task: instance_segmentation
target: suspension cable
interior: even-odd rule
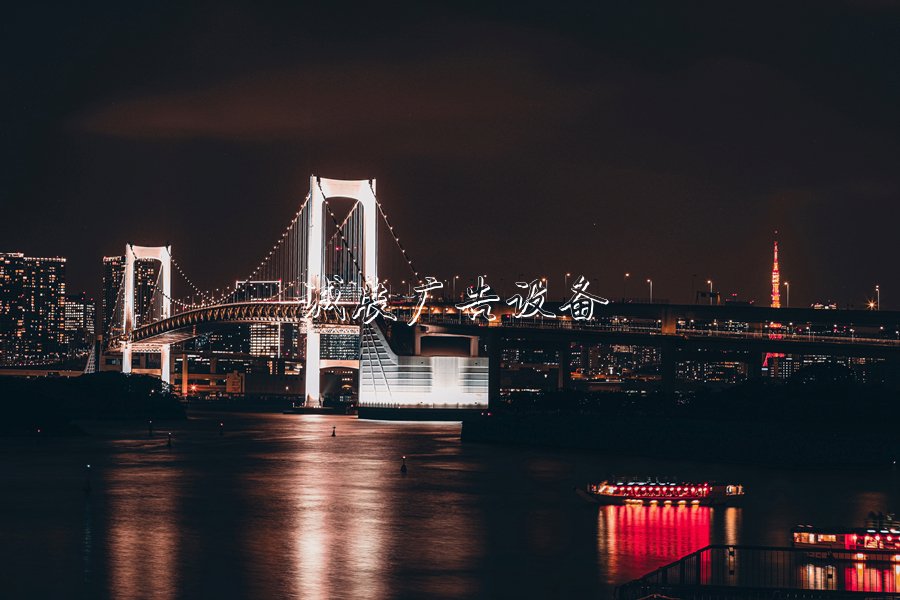
[[[419,274],[407,252],[400,241],[398,236],[394,232],[394,228],[390,223],[383,206],[378,199],[371,181],[370,179],[369,184],[371,189],[380,213],[391,235],[407,263],[410,270],[417,280],[419,278]]]
[[[256,276],[268,263],[277,250],[283,245],[289,234],[297,224],[310,199],[311,195],[308,192],[301,206],[290,223],[278,239],[274,246],[248,276],[241,280],[237,280],[236,284],[223,288],[222,294],[216,294],[209,290],[203,291],[189,278],[181,266],[170,253],[170,257],[178,272],[199,296],[206,301],[201,304],[178,302],[182,305],[197,307],[219,304],[254,280]]]

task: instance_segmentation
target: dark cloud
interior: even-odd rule
[[[420,154],[429,150],[503,152],[541,128],[568,126],[594,109],[603,91],[561,80],[527,55],[511,54],[509,48],[488,44],[459,53],[384,64],[363,57],[326,65],[298,65],[292,68],[244,74],[197,89],[171,91],[99,104],[76,116],[71,125],[81,132],[147,140],[211,139],[253,142],[293,141],[336,144],[353,143],[362,139],[383,140],[383,150]],[[467,140],[452,139],[454,131],[467,134]]]

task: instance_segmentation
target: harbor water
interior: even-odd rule
[[[796,524],[859,526],[869,511],[887,511],[898,506],[895,466],[840,470],[792,469],[727,464],[719,456],[701,456],[692,461],[674,461],[530,447],[460,442],[460,424],[367,421],[341,415],[219,414],[201,412],[178,424],[155,424],[152,436],[141,424],[84,423],[91,435],[63,438],[17,438],[0,440],[3,489],[0,499],[0,597],[9,598],[509,598],[612,597],[614,587],[711,543],[786,545]],[[743,483],[748,493],[741,507],[596,506],[584,502],[573,488],[613,474],[666,475],[687,479]],[[404,455],[409,470],[400,473]]]

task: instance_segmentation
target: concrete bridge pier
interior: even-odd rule
[[[569,342],[563,342],[557,346],[558,362],[558,376],[557,387],[558,391],[564,391],[570,388],[571,380],[571,352]]]
[[[189,370],[187,354],[182,350],[181,358],[182,362],[181,385],[181,394],[182,398],[186,398],[188,396],[189,388]]]
[[[675,390],[676,382],[677,364],[679,356],[679,349],[676,344],[671,341],[666,341],[660,346],[661,354],[661,367],[660,372],[662,389],[664,393],[673,393]]]
[[[501,401],[500,395],[501,375],[502,337],[498,331],[488,331],[485,337],[480,338],[486,342],[488,359],[488,404],[489,408],[498,406]]]
[[[661,321],[661,332],[664,334],[671,335],[676,333],[678,317],[673,312],[667,309],[663,312]]]
[[[171,384],[171,344],[162,344],[160,348],[160,376],[163,383]]]
[[[746,363],[747,367],[747,379],[751,380],[754,379],[758,379],[762,377],[762,369],[765,359],[766,354],[764,353],[751,351]]]

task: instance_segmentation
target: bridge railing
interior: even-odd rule
[[[750,339],[807,343],[848,344],[900,348],[900,339],[856,335],[837,332],[830,334],[807,332],[801,333],[774,328],[767,331],[738,331],[707,326],[701,327],[678,325],[674,333],[664,333],[661,321],[652,319],[619,319],[605,316],[587,321],[577,321],[570,318],[538,318],[518,319],[505,315],[489,322],[480,318],[473,321],[469,315],[459,312],[431,312],[426,310],[421,313],[418,321],[424,324],[447,325],[464,325],[490,328],[497,327],[512,327],[548,330],[588,331],[699,338]],[[197,315],[199,320],[206,320],[205,314],[233,314],[235,320],[239,317],[244,321],[256,318],[263,322],[269,318],[282,321],[302,319],[304,304],[287,301],[274,301],[225,304],[176,314],[168,319],[135,329],[136,339],[146,332],[159,331],[182,324],[188,316]],[[405,307],[393,310],[400,321],[409,320],[411,313],[410,308]],[[109,343],[114,344],[124,340],[124,336],[110,338]],[[328,314],[323,322],[338,323]]]
[[[678,328],[677,333],[691,336],[724,337],[794,341],[799,342],[816,342],[895,346],[900,346],[900,339],[879,338],[851,335],[850,336],[834,334],[833,335],[774,331],[766,332]]]
[[[514,319],[502,318],[489,322],[483,319],[473,320],[467,315],[457,312],[452,314],[423,312],[419,321],[426,324],[465,325],[484,327],[519,327],[554,330],[567,330],[636,333],[659,335],[673,335],[693,337],[716,337],[781,341],[875,345],[890,347],[900,347],[900,339],[869,337],[871,336],[787,332],[775,330],[769,331],[737,331],[721,329],[678,327],[675,334],[663,334],[661,322],[650,326],[646,320],[639,324],[628,322],[611,323],[597,320],[587,321],[577,321],[570,319]]]
[[[815,559],[806,548],[711,545],[683,557],[617,589],[616,600],[636,600],[657,594],[682,598],[823,598],[848,597],[885,598],[900,595],[900,578],[897,574],[898,556],[896,551],[870,550],[859,552],[837,551]]]

